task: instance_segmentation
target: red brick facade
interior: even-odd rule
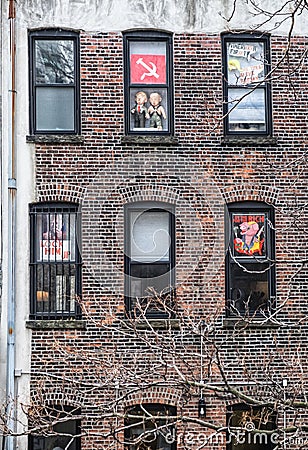
[[[190,381],[200,381],[200,335],[193,327],[203,321],[214,331],[206,333],[203,352],[204,380],[218,385],[223,381],[217,370],[215,347],[219,348],[227,378],[245,393],[255,389],[255,398],[275,398],[274,392],[283,377],[300,386],[307,371],[307,294],[306,238],[307,204],[307,100],[308,78],[307,64],[301,59],[306,42],[304,38],[292,38],[289,58],[281,60],[288,43],[285,37],[271,37],[272,68],[278,65],[272,76],[273,134],[271,138],[257,137],[224,139],[222,116],[222,60],[220,35],[174,34],[174,117],[175,141],[142,139],[129,142],[124,140],[124,111],[122,35],[118,33],[103,33],[92,35],[80,32],[81,67],[81,104],[82,142],[36,143],[36,198],[38,202],[60,201],[80,204],[82,215],[82,302],[87,312],[80,329],[71,329],[36,325],[32,332],[33,389],[42,378],[42,367],[51,375],[52,387],[44,386],[44,395],[47,402],[81,406],[83,432],[82,449],[91,450],[124,447],[103,434],[122,423],[123,408],[140,402],[169,404],[177,407],[178,414],[192,417],[196,423],[181,421],[178,428],[178,447],[195,449],[210,431],[197,423],[199,391],[197,387],[181,384],[172,357]],[[138,201],[165,202],[176,206],[176,284],[179,325],[169,329],[125,329],[123,257],[124,205]],[[285,305],[269,323],[250,325],[242,332],[225,320],[224,235],[225,204],[244,201],[264,202],[274,207],[276,236],[276,302],[278,307]],[[217,397],[209,390],[204,390],[207,407],[206,421],[223,426],[226,422],[226,409],[236,400],[223,392]],[[225,437],[220,437],[201,448],[225,448]],[[114,412],[119,412],[118,422],[107,417]],[[166,355],[160,356],[154,348],[166,349]],[[134,380],[136,388],[124,390]],[[255,378],[260,384],[254,387]]]

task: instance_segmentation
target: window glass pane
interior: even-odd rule
[[[63,88],[49,87],[36,88],[36,129],[39,131],[74,131],[74,119],[75,115],[74,108],[75,108],[74,101],[74,88],[72,87]]]
[[[252,83],[258,83],[264,79],[264,43],[260,42],[227,42],[227,51],[228,81],[229,85],[234,85],[243,86]]]
[[[126,436],[126,441],[130,442],[137,441],[136,443],[127,446],[124,448],[131,450],[156,450],[160,449],[165,450],[174,450],[176,447],[176,438],[174,426],[169,423],[173,421],[168,419],[168,416],[175,416],[176,412],[175,408],[162,405],[145,405],[143,407],[147,413],[147,414],[139,407],[135,407],[127,410],[127,414],[137,415],[141,416],[139,420],[135,418],[133,419],[129,418],[125,420],[125,426],[127,427]],[[164,416],[164,418],[155,420],[150,417],[153,416]],[[140,425],[141,420],[144,415],[145,419]],[[135,421],[139,424],[134,425]],[[152,429],[154,432],[149,433]]]
[[[167,89],[146,89],[142,91],[135,89],[130,89],[130,103],[131,107],[130,112],[130,127],[131,131],[168,131],[168,112]]]
[[[257,131],[266,131],[265,114],[265,92],[263,88],[252,91],[244,89],[229,89],[228,91],[228,108],[230,112],[228,117],[229,121],[229,130],[232,131],[246,132]]]
[[[70,84],[74,83],[74,42],[71,40],[35,40],[35,56],[36,60],[35,75],[35,82],[41,84]]]
[[[76,421],[70,420],[63,423],[56,424],[53,428],[56,434],[53,436],[33,436],[33,450],[44,450],[48,449],[55,450],[53,449],[60,450],[66,449],[71,450],[76,450],[79,448],[75,438],[71,443],[71,437],[78,434],[77,429]],[[61,434],[66,434],[66,436],[61,436]]]
[[[271,441],[271,435],[267,435],[266,433],[262,433],[262,430],[273,430],[275,427],[275,416],[266,408],[255,408],[243,407],[243,409],[236,408],[232,413],[230,420],[230,427],[238,427],[231,439],[230,450],[271,450],[274,446]],[[248,433],[250,432],[245,431],[249,429],[254,430],[260,430],[260,432]]]
[[[37,312],[71,312],[75,310],[75,265],[55,264],[39,264],[35,266],[36,274],[36,294]]]
[[[131,235],[130,252],[130,256],[132,260],[143,262],[169,261],[170,247],[169,216],[169,212],[165,211],[132,211],[130,214],[130,229]]]
[[[166,42],[144,41],[136,41],[130,43],[130,82],[133,84],[166,84],[167,79],[166,70]]]
[[[253,312],[261,309],[265,309],[268,307],[269,293],[269,283],[268,279],[269,275],[269,263],[256,263],[244,264],[230,263],[230,302],[232,307],[241,312]]]
[[[171,279],[170,264],[131,264],[131,297],[144,297],[162,293],[166,290],[170,291]]]
[[[236,256],[246,256],[257,257],[266,256],[266,248],[265,233],[266,217],[264,213],[263,214],[243,211],[243,213],[231,215],[233,233],[231,249],[233,254]]]

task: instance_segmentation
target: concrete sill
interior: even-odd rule
[[[56,135],[48,134],[44,134],[40,135],[30,135],[26,136],[26,143],[47,144],[79,144],[79,145],[84,143],[85,139],[85,137],[80,135],[60,134],[54,134]]]
[[[122,136],[121,139],[121,143],[124,144],[145,144],[166,145],[177,145],[179,141],[178,137],[173,136],[169,136],[163,135],[165,136],[153,135],[128,135],[126,136]]]
[[[238,329],[245,328],[279,328],[281,325],[269,319],[264,318],[260,317],[256,317],[244,319],[238,318],[233,318],[229,317],[231,318],[225,318],[223,321],[223,327],[226,328]]]
[[[276,137],[264,136],[235,136],[231,135],[233,136],[226,136],[221,138],[221,143],[222,145],[231,146],[247,146],[245,145],[254,146],[276,146],[277,144],[277,139]]]
[[[57,320],[46,320],[42,319],[44,320],[30,320],[26,322],[26,328],[33,329],[85,329],[86,327],[86,322],[82,320],[71,320],[73,319],[65,320],[61,319]]]
[[[137,318],[136,320],[129,320],[127,319],[123,320],[124,327],[131,329],[146,330],[150,330],[151,328],[156,329],[161,329],[165,330],[172,329],[179,329],[180,327],[180,323],[178,319],[154,319],[142,320]]]

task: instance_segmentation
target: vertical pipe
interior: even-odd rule
[[[8,435],[6,441],[6,450],[14,450],[15,439],[13,435],[16,424],[15,383],[14,375],[15,367],[15,259],[16,237],[16,158],[15,125],[16,93],[15,64],[16,55],[15,26],[15,0],[9,0],[9,13],[8,17],[9,23],[10,43],[9,90],[8,94],[9,98],[8,137],[8,231],[8,288],[7,311],[7,377],[6,385],[7,405],[7,421]]]

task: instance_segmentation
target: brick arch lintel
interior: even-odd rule
[[[42,391],[38,392],[33,391],[32,396],[34,403],[37,397],[39,404],[52,407],[60,406],[58,405],[71,407],[78,408],[82,407],[83,403],[82,395],[76,397],[76,391],[67,386],[63,386],[58,388],[45,386]]]
[[[263,398],[268,398],[271,392],[271,386],[266,384],[262,385],[257,384],[254,384],[250,385],[246,385],[240,386],[236,389],[240,392],[246,396],[258,401],[262,402]],[[245,403],[245,401],[235,396],[230,394],[226,399],[225,402],[226,402],[226,406],[231,406],[243,403]],[[257,404],[257,402],[255,406],[259,406]]]
[[[139,390],[133,393],[128,394],[123,402],[122,407],[126,408],[130,406],[138,405],[143,403],[146,404],[157,404],[174,406],[178,406],[180,402],[182,397],[182,393],[173,389],[166,387],[153,387],[150,389],[139,391]]]
[[[245,201],[255,201],[268,203],[273,205],[277,203],[279,197],[280,191],[277,187],[271,185],[267,185],[257,184],[252,186],[249,184],[235,184],[226,187],[222,190],[222,194],[224,199],[226,203],[229,203]]]
[[[67,183],[59,183],[55,184],[44,184],[37,186],[36,193],[36,202],[62,202],[81,203],[85,193],[85,189],[81,186],[71,184]]]

